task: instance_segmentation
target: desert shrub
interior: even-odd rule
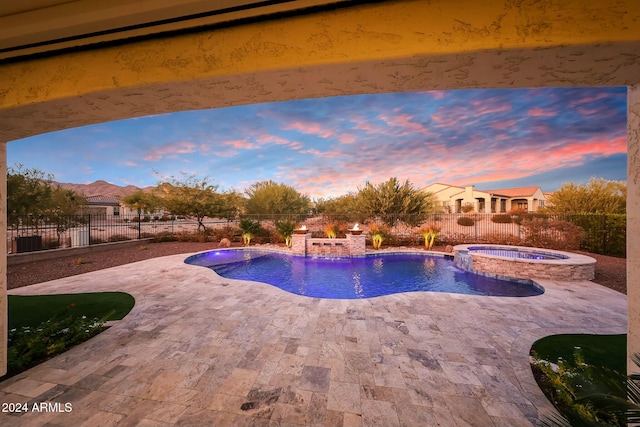
[[[512,223],[521,224],[523,221],[528,220],[539,219],[544,220],[549,219],[549,215],[545,213],[541,212],[532,212],[519,208],[509,210],[508,215],[511,216]]]
[[[586,233],[586,238],[582,241],[581,249],[589,252],[622,257],[626,256],[626,214],[608,214],[604,215],[596,214],[576,214],[566,216],[567,220],[576,225],[581,227]]]
[[[400,234],[392,233],[388,238],[389,245],[394,246],[414,246],[419,245],[421,240],[421,236],[417,233],[407,234]]]
[[[508,223],[512,223],[512,219],[511,215],[505,214],[497,214],[492,216],[491,220],[495,223],[502,223],[506,224]]]
[[[464,244],[475,243],[475,239],[470,235],[463,233],[449,233],[445,235],[439,235],[437,241],[439,244],[456,246],[454,245]]]
[[[496,244],[507,245],[521,245],[522,243],[521,239],[514,235],[509,233],[504,233],[496,232],[494,233],[486,234],[480,239],[478,243]]]
[[[155,234],[147,232],[143,232],[139,234],[141,239],[146,238],[154,238],[155,236]]]
[[[458,218],[457,223],[458,224],[462,226],[473,226],[475,223],[474,219],[470,217],[466,216],[465,216]]]
[[[181,231],[174,234],[178,242],[188,242],[193,241],[193,237],[191,232]]]
[[[473,205],[470,203],[466,203],[460,207],[461,212],[465,213],[469,213],[473,211],[474,209]]]
[[[116,234],[111,236],[110,236],[108,240],[110,242],[116,242],[130,240],[130,238],[124,235],[120,234]]]
[[[178,237],[172,233],[168,232],[163,232],[152,236],[150,237],[153,237],[153,241],[154,243],[178,241]]]
[[[97,237],[92,237],[90,240],[90,244],[92,245],[96,244],[100,244],[105,243],[105,240],[101,238]]]
[[[583,229],[567,221],[534,219],[522,221],[522,229],[524,236],[524,245],[550,249],[565,250],[574,250],[579,249],[582,241],[585,237],[585,233]]]
[[[211,236],[214,241],[219,241],[224,238],[226,238],[233,242],[234,238],[240,234],[240,230],[237,228],[229,226],[226,226],[222,228],[211,229]]]

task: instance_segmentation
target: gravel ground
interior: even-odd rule
[[[7,288],[11,289],[111,267],[152,258],[176,254],[197,252],[217,248],[217,243],[171,242],[153,243],[135,246],[111,249],[79,256],[63,257],[57,259],[23,264],[7,268]],[[626,259],[593,254],[583,253],[596,258],[595,282],[620,292],[626,294]],[[438,251],[445,248],[433,248]]]

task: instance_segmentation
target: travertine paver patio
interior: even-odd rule
[[[625,333],[627,318],[626,296],[592,283],[556,283],[540,281],[547,291],[542,296],[523,298],[484,297],[439,293],[408,293],[362,300],[327,300],[296,296],[265,284],[227,280],[204,268],[184,264],[185,254],[155,259],[12,290],[11,294],[30,294],[125,290],[136,298],[136,308],[122,321],[83,345],[0,384],[1,402],[52,402],[71,403],[71,412],[31,412],[20,415],[0,414],[0,425],[45,426],[285,425],[370,426],[528,426],[551,407],[536,385],[530,370],[528,354],[532,342],[542,336],[566,332]]]

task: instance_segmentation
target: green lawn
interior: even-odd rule
[[[599,335],[577,334],[568,334],[564,335],[556,335],[543,338],[537,341],[533,344],[532,348],[537,354],[539,358],[547,360],[554,363],[561,357],[565,360],[573,362],[574,347],[580,347],[586,363],[596,366],[602,366],[619,372],[623,374],[626,372],[626,350],[627,338],[626,334],[618,335]]]
[[[102,318],[114,309],[115,313],[107,320],[120,320],[133,308],[135,301],[130,294],[119,292],[102,292],[98,293],[68,294],[51,295],[23,296],[8,295],[8,319],[9,329],[25,326],[33,327],[67,310],[74,317],[86,316],[88,318]]]

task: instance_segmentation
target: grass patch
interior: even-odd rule
[[[556,335],[543,338],[535,342],[532,347],[538,358],[556,363],[560,357],[564,360],[574,364],[574,348],[580,346],[585,362],[594,366],[601,366],[624,374],[626,371],[626,356],[627,334],[615,335],[563,334],[565,335]]]
[[[8,319],[9,329],[27,326],[33,327],[52,318],[69,307],[72,317],[102,318],[113,310],[114,312],[107,320],[119,320],[128,314],[135,304],[134,298],[130,294],[119,292],[102,292],[98,293],[69,294],[49,295],[25,296],[8,295]]]
[[[8,323],[9,329],[7,355],[7,375],[0,377],[0,381],[6,379],[64,352],[74,346],[86,341],[104,330],[106,321],[122,319],[133,308],[135,301],[131,295],[120,292],[102,292],[97,293],[21,296],[9,295],[8,300]]]

